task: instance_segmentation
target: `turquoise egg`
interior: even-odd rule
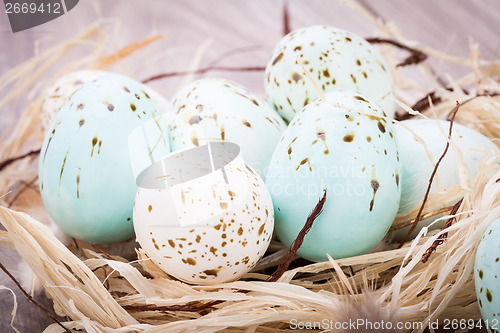
[[[500,241],[500,218],[493,222],[485,232],[477,249],[474,266],[474,276],[476,293],[482,317],[489,332],[498,332],[500,329]]]
[[[407,214],[412,210],[420,207],[426,193],[429,181],[435,165],[440,158],[446,146],[450,125],[449,121],[430,119],[411,119],[395,124],[395,129],[400,147],[400,157],[402,166],[401,199],[398,214],[402,215]],[[478,174],[482,158],[491,158],[493,154],[499,152],[494,143],[489,139],[473,129],[469,128],[458,123],[454,123],[452,130],[452,140],[454,145],[450,146],[445,156],[441,161],[431,188],[431,194],[460,184],[461,160],[473,178]],[[412,233],[410,239],[415,238],[423,227],[427,227],[431,230],[444,228],[446,220],[439,221],[430,226],[431,223],[443,216],[440,214],[420,221]],[[398,241],[403,241],[411,227],[406,227],[392,232],[391,236]],[[455,204],[458,200],[443,204],[443,206]]]
[[[147,92],[149,88],[134,80],[121,75],[109,74],[85,83],[68,98],[56,115],[47,131],[41,150],[39,165],[39,180],[41,196],[48,213],[60,228],[74,238],[94,243],[112,243],[127,240],[134,235],[132,217],[133,205],[137,188],[133,168],[134,164],[145,165],[170,152],[168,134],[157,104]],[[148,137],[152,147],[149,153],[140,153],[144,140],[138,140],[135,155],[129,157],[129,134],[140,125],[147,125]],[[130,144],[135,145],[134,140],[130,140]]]
[[[356,91],[335,91],[325,95],[326,100],[318,99],[307,105],[291,122],[281,138],[272,157],[266,179],[266,183],[271,194],[275,210],[275,229],[278,237],[287,246],[291,246],[322,194],[323,189],[327,189],[327,198],[321,215],[317,218],[298,252],[300,256],[313,261],[327,260],[327,253],[334,258],[341,258],[363,254],[371,249],[384,237],[391,225],[399,207],[400,193],[399,179],[400,169],[397,143],[392,123],[374,115],[383,115],[382,111],[376,103]]]

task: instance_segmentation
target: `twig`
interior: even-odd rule
[[[153,76],[142,81],[142,83],[147,83],[156,80],[171,77],[182,76],[194,74],[203,74],[207,72],[216,70],[221,71],[235,72],[242,71],[264,71],[265,67],[260,66],[250,67],[230,67],[208,66],[210,67],[201,68],[196,70],[186,71],[182,71],[165,73]]]
[[[53,320],[60,326],[65,330],[65,332],[71,333],[59,320],[46,309],[32,298],[23,288],[20,284],[15,278],[6,268],[2,263],[0,263],[0,267],[9,277],[16,285],[19,289],[29,300],[31,302],[39,308],[44,312]]]
[[[107,258],[110,260],[116,260],[113,258],[107,253],[98,247],[94,244],[91,244],[92,247],[102,254]]]
[[[425,254],[422,257],[421,262],[426,263],[433,252],[435,252],[438,246],[442,244],[449,234],[447,232],[440,235],[427,250]],[[455,215],[456,214],[459,208],[463,201],[462,197],[453,207],[452,212],[451,210],[450,215]],[[455,216],[454,216],[450,218],[449,218],[446,223],[444,227],[440,230],[444,230],[450,227],[455,219]]]
[[[285,0],[283,8],[283,36],[284,36],[291,32],[289,14],[289,0]]]
[[[422,204],[420,208],[413,224],[407,234],[401,242],[398,248],[401,248],[410,236],[415,229],[418,223],[421,219],[422,213],[429,195],[432,184],[438,168],[441,162],[445,156],[449,148],[452,132],[454,120],[460,106],[458,100],[456,103],[456,107],[454,111],[450,120],[450,125],[447,143],[445,148],[442,154],[436,164],[431,175],[425,195]]]
[[[436,97],[436,92],[431,92],[421,99],[415,103],[412,107],[413,110],[422,112],[430,107],[432,101],[432,104],[437,104],[441,102],[442,101],[441,97],[437,96]]]
[[[291,244],[290,249],[287,255],[284,260],[280,263],[275,271],[265,282],[274,282],[278,280],[284,273],[288,268],[292,261],[296,253],[302,244],[307,233],[308,233],[317,217],[321,214],[324,205],[326,201],[326,188],[322,191],[324,191],[322,198],[318,202],[311,213],[308,217],[304,226],[299,233],[295,241]]]
[[[13,207],[12,206],[17,200],[23,192],[31,186],[32,186],[34,182],[38,179],[38,176],[35,176],[31,181],[27,182],[24,182],[23,180],[23,185],[21,189],[19,189],[17,193],[14,195],[13,199],[9,202],[7,207],[9,208]]]
[[[408,51],[411,54],[395,67],[403,67],[408,65],[417,64],[426,60],[428,56],[423,52],[419,50],[412,48],[394,40],[382,38],[366,38],[368,42],[373,44],[380,43],[390,44],[404,50]]]
[[[33,150],[25,154],[15,157],[7,159],[1,162],[0,163],[0,171],[1,171],[6,167],[11,164],[17,161],[33,155],[39,154],[41,150],[42,149],[36,149],[38,150]]]
[[[212,301],[207,303],[197,304],[199,303],[193,303],[182,305],[161,306],[147,305],[127,305],[123,306],[124,309],[130,311],[163,311],[161,312],[174,311],[197,312],[211,308],[214,306],[223,302],[225,302],[221,300]]]
[[[450,207],[446,207],[429,212],[425,214],[421,217],[421,220],[423,220],[436,215],[446,212],[450,211],[454,207],[452,206],[448,206]],[[389,231],[390,232],[401,229],[413,224],[414,223],[416,219],[414,218],[412,219],[404,222],[400,224],[398,224],[390,228]]]

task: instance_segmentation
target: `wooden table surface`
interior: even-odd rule
[[[274,46],[283,34],[283,0],[146,0],[118,0],[110,1],[82,0],[74,9],[57,19],[35,28],[14,34],[10,30],[6,14],[0,12],[0,75],[27,60],[39,50],[43,50],[83,30],[98,18],[108,18],[105,23],[114,25],[114,44],[109,45],[110,53],[128,43],[142,39],[154,33],[160,33],[165,36],[157,45],[154,53],[150,54],[152,61],[139,63],[135,66],[124,66],[117,69],[137,79],[143,79],[155,74],[188,69],[201,45],[207,46],[198,66],[204,67],[229,50],[240,49],[245,52],[226,57],[220,64],[226,66],[264,66]],[[481,44],[482,58],[492,60],[500,57],[500,0],[471,0],[467,1],[441,0],[374,1],[358,0],[358,2],[385,21],[394,21],[407,39],[419,41],[440,50],[467,57],[469,53],[469,42],[473,40]],[[337,0],[289,0],[290,28],[319,24],[332,25],[352,31],[364,37],[372,37],[377,28],[356,11]],[[0,283],[14,290],[18,301],[18,313],[13,325],[21,332],[41,332],[52,320],[25,299],[6,275],[0,272]],[[208,76],[221,76],[237,81],[257,93],[263,95],[263,72],[211,72]],[[8,291],[2,289],[0,300],[0,332],[9,332],[13,299]],[[23,110],[23,101],[16,106],[0,109],[0,136]],[[152,85],[170,99],[186,78],[177,77],[156,82]],[[0,248],[0,261],[18,277],[19,273],[17,266],[19,259],[14,251]],[[436,71],[456,77],[466,73],[467,69],[434,61],[432,65]],[[34,297],[50,309],[52,304],[39,290]]]

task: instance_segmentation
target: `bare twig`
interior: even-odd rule
[[[12,275],[2,263],[0,263],[0,267],[9,277],[16,285],[21,292],[29,299],[29,301],[39,308],[44,312],[53,320],[60,326],[65,330],[65,332],[71,333],[59,320],[46,309],[32,298],[23,288],[13,275]]]
[[[425,254],[422,257],[422,262],[425,263],[427,262],[432,253],[436,251],[437,247],[442,244],[449,234],[447,232],[440,235],[427,250]],[[450,215],[454,215],[456,214],[459,208],[463,201],[462,197],[453,207],[452,212],[451,210]],[[450,227],[455,219],[455,217],[454,216],[450,218],[449,218],[446,223],[444,227],[440,230],[444,230]]]
[[[450,120],[450,126],[449,131],[448,138],[445,149],[436,164],[429,180],[427,189],[421,206],[415,219],[415,220],[407,234],[404,238],[399,245],[400,249],[408,239],[413,231],[414,231],[418,223],[421,219],[422,213],[429,195],[432,184],[438,168],[441,162],[445,156],[449,148],[452,132],[454,120],[460,106],[458,100],[456,103],[456,107],[454,111]]]
[[[284,273],[288,268],[292,261],[296,253],[302,244],[306,235],[312,227],[315,220],[321,213],[324,205],[326,201],[326,188],[324,191],[322,198],[318,202],[311,213],[308,217],[304,226],[299,233],[297,237],[290,247],[290,249],[287,255],[284,260],[280,263],[275,271],[266,281],[269,282],[274,282],[278,280]]]
[[[443,100],[438,96],[436,96],[436,92],[431,92],[421,99],[415,103],[412,107],[413,110],[422,112],[430,107],[432,101],[432,104],[437,104],[441,102]]]
[[[92,247],[102,254],[108,259],[111,260],[116,260],[113,258],[107,253],[98,247],[94,244],[91,244]]]
[[[224,301],[218,300],[213,301],[206,303],[190,303],[183,305],[160,306],[150,305],[126,305],[122,307],[128,311],[159,311],[164,312],[173,311],[196,312],[212,308],[216,305],[221,303]]]
[[[289,0],[285,0],[283,8],[283,35],[286,35],[291,32],[289,14]]]
[[[0,163],[0,171],[1,171],[6,167],[11,164],[17,161],[33,155],[36,155],[40,153],[41,149],[36,149],[38,150],[33,150],[25,154],[15,157],[7,159],[1,162]]]
[[[170,77],[182,76],[194,74],[203,74],[210,71],[222,71],[233,72],[256,71],[264,71],[265,67],[260,66],[250,67],[227,67],[212,66],[208,67],[202,68],[196,70],[186,71],[182,71],[165,73],[153,76],[142,81],[142,83],[148,83],[152,81]]]
[[[394,40],[382,38],[367,38],[366,40],[370,43],[374,44],[381,43],[390,44],[394,46],[409,52],[411,54],[407,58],[397,65],[397,67],[403,67],[409,65],[417,64],[426,60],[428,56],[423,52],[419,50],[410,47]]]
[[[11,208],[13,204],[14,204],[24,191],[34,184],[37,179],[38,179],[38,175],[28,182],[24,182],[23,180],[23,184],[21,188],[22,189],[19,189],[10,202],[9,202],[7,207],[10,208]]]

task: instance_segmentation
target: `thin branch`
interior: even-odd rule
[[[382,38],[367,38],[366,40],[370,43],[374,44],[381,43],[389,44],[409,52],[411,54],[395,67],[403,67],[409,65],[417,64],[427,59],[428,55],[421,51],[410,47],[394,40]]]
[[[265,282],[274,282],[278,280],[284,273],[288,268],[292,261],[296,253],[302,244],[306,235],[312,227],[314,222],[321,213],[324,205],[326,201],[326,188],[322,191],[324,191],[322,198],[318,202],[311,213],[308,217],[304,226],[299,233],[295,241],[291,244],[290,249],[287,255],[283,261],[279,265],[275,271]]]
[[[284,36],[291,32],[290,22],[289,9],[289,0],[285,0],[283,8],[283,36]]]
[[[186,71],[181,71],[165,73],[153,76],[142,81],[143,84],[148,83],[152,81],[170,77],[174,77],[195,74],[202,74],[206,73],[210,71],[222,71],[233,72],[256,71],[264,71],[265,67],[260,66],[250,67],[236,67],[208,66],[210,67],[201,68],[196,70]]]
[[[25,154],[15,157],[7,159],[1,162],[0,163],[0,171],[1,171],[6,167],[11,164],[17,161],[33,155],[36,155],[40,153],[41,149],[36,149],[38,150],[33,150]]]
[[[412,107],[413,110],[422,112],[430,107],[431,103],[433,104],[437,104],[441,102],[443,100],[438,96],[436,96],[436,92],[431,92],[421,99],[415,103]]]
[[[2,263],[0,263],[0,267],[9,277],[16,285],[21,292],[29,299],[29,301],[39,308],[44,312],[53,320],[60,326],[65,330],[65,332],[71,333],[59,320],[46,309],[32,298],[23,288],[20,284],[15,278],[7,269]]]
[[[108,259],[111,260],[116,260],[113,258],[107,253],[98,247],[94,244],[91,244],[92,247],[102,254]]]
[[[440,235],[427,250],[423,256],[422,257],[421,262],[426,263],[430,257],[432,253],[436,251],[437,247],[442,244],[449,234],[447,232]],[[463,201],[462,197],[453,207],[452,212],[451,210],[450,215],[454,215],[458,212],[458,210]],[[440,230],[444,230],[450,227],[455,219],[455,217],[454,216],[450,218],[449,218],[446,223],[444,227]]]
[[[447,143],[445,148],[442,154],[436,164],[431,175],[425,195],[421,206],[415,219],[415,220],[407,234],[401,242],[398,248],[401,248],[408,239],[413,231],[414,231],[418,223],[421,219],[423,210],[429,195],[432,184],[438,168],[441,162],[445,156],[449,148],[452,132],[454,120],[460,106],[458,100],[456,103],[456,107],[454,111],[450,120],[450,125]]]
[[[130,311],[160,311],[164,312],[173,311],[196,312],[212,308],[216,305],[225,301],[217,300],[206,303],[191,303],[183,305],[160,306],[150,305],[127,305],[123,306],[124,309]]]
[[[38,178],[38,175],[31,180],[32,181],[26,182],[23,181],[23,185],[14,196],[12,200],[9,202],[7,207],[10,208],[11,208],[13,204],[14,204],[24,191],[34,184]]]

